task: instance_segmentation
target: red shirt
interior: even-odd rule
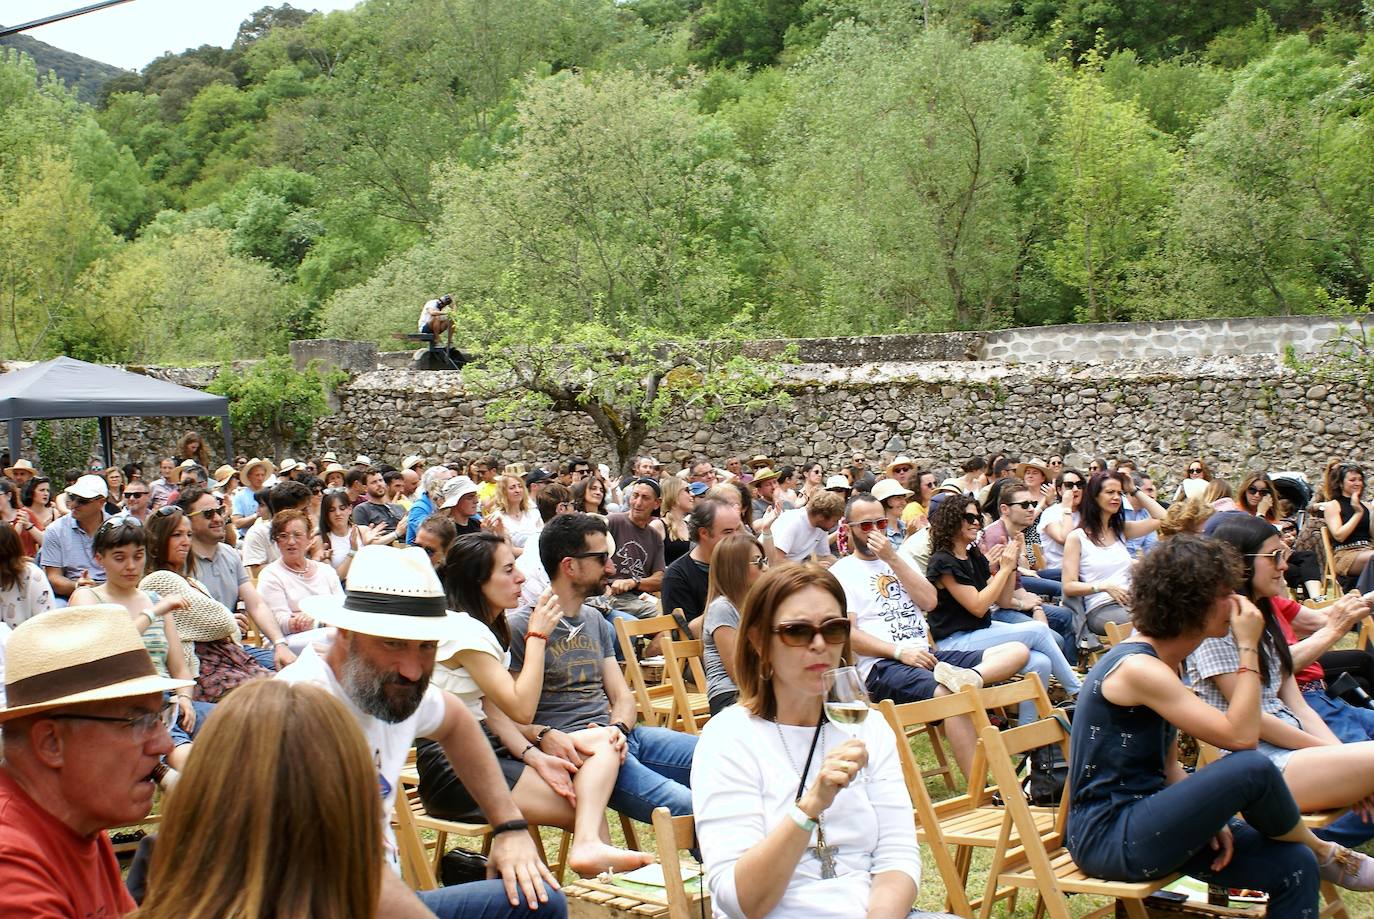
[[[1295,644],[1297,640],[1291,625],[1301,610],[1301,604],[1289,598],[1275,598],[1269,600],[1276,615],[1276,621],[1290,646]],[[1294,675],[1296,682],[1301,684],[1314,680],[1324,679],[1324,670],[1318,661],[1314,660],[1310,665]]]
[[[81,837],[41,807],[4,770],[0,769],[0,900],[0,912],[8,919],[114,919],[132,912],[137,906],[123,883],[109,837],[102,831],[91,837]]]

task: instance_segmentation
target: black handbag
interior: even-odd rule
[[[487,880],[488,858],[481,854],[462,849],[454,849],[445,853],[440,862],[440,882],[442,887]]]

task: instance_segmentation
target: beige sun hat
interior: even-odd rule
[[[751,468],[770,467],[772,463],[771,459],[767,456],[763,454],[756,454],[749,459],[747,465]]]
[[[7,707],[0,709],[0,723],[21,716],[81,703],[141,696],[191,686],[194,682],[160,677],[127,611],[120,605],[104,604],[85,606],[71,606],[45,613],[23,622],[12,631],[5,650],[5,684]]]
[[[1019,463],[1015,467],[1014,472],[1017,478],[1024,479],[1027,468],[1037,468],[1047,480],[1051,477],[1048,465],[1043,461],[1036,457],[1032,457]]]
[[[307,597],[300,602],[301,610],[322,623],[343,629],[386,638],[414,641],[448,641],[462,638],[464,614],[448,611],[444,590],[426,552],[418,547],[369,545],[358,549],[350,568],[346,593]]]
[[[21,458],[12,466],[4,468],[3,472],[7,477],[12,477],[16,471],[26,471],[36,475],[37,471],[29,460]]]
[[[279,474],[284,475],[293,471],[304,468],[302,464],[291,458],[287,458],[282,461],[281,465],[277,470]]]
[[[256,457],[252,457],[241,467],[240,472],[241,480],[246,482],[249,473],[253,468],[262,467],[268,475],[274,474],[276,470],[273,463],[268,459]]]
[[[222,488],[226,485],[230,479],[238,475],[238,472],[231,466],[226,464],[221,466],[216,469],[213,475],[213,479],[218,486]]]
[[[905,465],[914,469],[916,465],[913,459],[905,455],[899,455],[888,464],[885,470],[886,474],[891,476],[895,468]]]
[[[424,464],[424,459],[419,455],[407,455],[402,461],[401,466],[401,470],[410,470],[417,466]]]
[[[775,469],[767,467],[760,467],[754,474],[751,483],[756,486],[771,480],[775,480],[779,478],[779,472]]]
[[[895,496],[911,497],[914,493],[900,484],[894,479],[882,479],[874,485],[871,491],[871,496],[881,502]]]
[[[321,474],[326,477],[333,473],[346,473],[347,471],[343,466],[336,462],[332,462],[325,466],[325,467]]]

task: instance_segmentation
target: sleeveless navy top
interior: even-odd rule
[[[1081,868],[1094,873],[1122,856],[1122,826],[1131,805],[1166,787],[1165,764],[1177,730],[1147,706],[1118,706],[1102,695],[1102,681],[1126,658],[1137,653],[1158,657],[1151,645],[1135,641],[1120,643],[1107,652],[1085,677],[1074,713],[1070,746],[1069,786],[1071,795],[1066,844]]]

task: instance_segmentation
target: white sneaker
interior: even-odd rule
[[[975,669],[958,667],[940,660],[936,665],[933,672],[935,681],[953,693],[959,692],[964,686],[970,685],[980,689],[984,686],[983,676]]]

